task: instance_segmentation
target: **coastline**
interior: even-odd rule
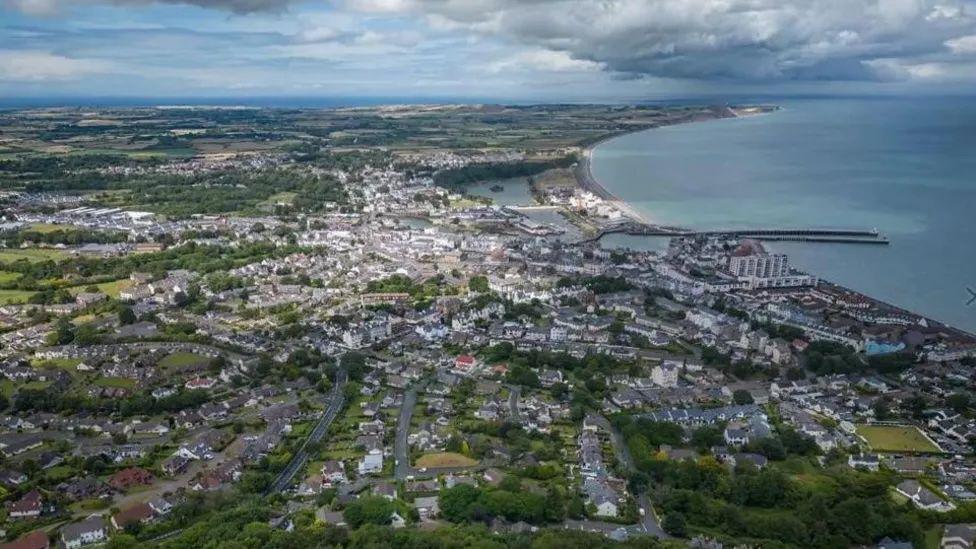
[[[700,112],[693,116],[669,121],[663,124],[610,134],[599,139],[587,145],[581,152],[579,162],[574,170],[574,174],[578,185],[583,189],[611,203],[623,212],[625,216],[638,223],[654,226],[661,226],[645,214],[638,211],[629,203],[621,199],[608,190],[597,180],[592,171],[592,155],[595,148],[609,141],[623,136],[665,127],[692,123],[760,115],[781,109],[777,106],[761,105],[747,108],[746,112],[740,113],[731,107],[715,107],[711,109],[712,116],[702,116]]]
[[[581,152],[581,156],[574,173],[579,186],[603,199],[611,202],[635,222],[645,224],[655,228],[668,229],[676,229],[680,227],[660,225],[649,219],[627,202],[621,199],[605,188],[596,178],[592,172],[592,153],[596,147],[615,138],[654,129],[683,124],[733,118],[740,118],[764,115],[780,109],[778,106],[761,106],[748,108],[748,112],[738,113],[728,106],[722,110],[713,110],[714,117],[693,117],[678,120],[665,124],[612,134],[602,138],[590,144]],[[924,319],[929,327],[941,327],[954,336],[965,341],[976,341],[976,334],[923,314],[912,311],[903,307],[871,296],[863,292],[818,276],[821,283],[862,297],[893,312],[911,315]]]

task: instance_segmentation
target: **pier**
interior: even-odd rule
[[[640,223],[631,221],[602,229],[598,235],[588,240],[595,241],[607,234],[619,233],[633,235],[673,237],[724,236],[769,241],[789,241],[886,245],[891,242],[876,230],[840,229],[730,229],[699,231]]]

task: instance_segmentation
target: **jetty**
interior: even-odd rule
[[[739,229],[693,230],[629,221],[604,228],[588,241],[596,241],[608,234],[620,234],[671,237],[722,236],[769,241],[788,241],[888,245],[890,241],[875,229],[870,230],[850,229],[768,229]]]

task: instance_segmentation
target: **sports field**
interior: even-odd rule
[[[857,434],[864,438],[874,451],[885,452],[910,452],[937,453],[942,451],[917,428],[913,426],[867,425],[857,425],[856,430]]]

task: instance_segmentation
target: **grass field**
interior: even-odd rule
[[[135,283],[130,279],[121,279],[118,280],[95,284],[99,291],[113,298],[118,298],[121,291],[132,286]],[[79,293],[84,292],[89,285],[81,285],[68,288],[69,293],[76,295]]]
[[[30,297],[36,293],[35,291],[19,290],[0,290],[0,305],[5,304],[19,304],[26,303]]]
[[[51,367],[63,369],[73,372],[75,371],[77,366],[81,362],[81,359],[73,358],[58,358],[54,359],[35,359],[31,361],[31,366],[37,368],[42,368]]]
[[[457,453],[447,452],[442,453],[426,454],[418,459],[415,465],[416,467],[437,468],[460,467],[472,466],[478,464],[477,460],[472,459]]]
[[[883,452],[904,452],[908,451],[930,453],[937,453],[942,451],[929,440],[915,426],[861,425],[857,425],[856,430],[857,434],[864,438],[873,450]]]
[[[0,262],[15,262],[21,260],[25,260],[31,262],[39,262],[49,260],[57,261],[66,257],[66,253],[60,250],[44,248],[25,248],[21,249],[0,249]]]
[[[22,275],[19,273],[7,271],[0,271],[0,284],[8,283],[13,282],[19,279]]]
[[[100,377],[94,381],[94,384],[101,387],[130,389],[129,390],[134,388],[136,384],[136,380],[128,378],[112,377]]]
[[[210,359],[206,357],[192,353],[182,352],[179,352],[168,355],[159,361],[158,366],[164,369],[175,369],[177,370],[185,368],[209,364]]]
[[[62,225],[46,223],[32,223],[25,228],[29,231],[43,234],[56,232],[57,231],[68,231],[73,230],[73,227],[68,225]]]

